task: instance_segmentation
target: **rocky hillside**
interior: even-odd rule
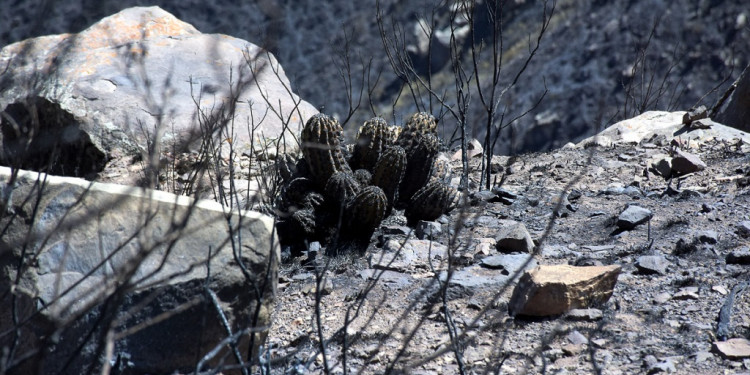
[[[633,116],[643,110],[662,109],[687,109],[699,102],[711,107],[721,93],[750,60],[750,31],[747,6],[740,0],[691,1],[683,0],[669,2],[646,0],[622,2],[561,0],[557,2],[548,28],[537,53],[518,83],[502,99],[500,108],[507,108],[506,120],[531,109],[530,113],[515,124],[513,131],[505,130],[497,147],[501,152],[549,149],[592,134],[605,123]],[[371,0],[360,2],[279,1],[267,0],[240,4],[229,1],[168,1],[151,1],[205,33],[223,33],[267,46],[284,66],[297,92],[307,101],[342,119],[348,116],[348,83],[341,75],[343,52],[348,50],[351,61],[351,88],[356,104],[362,83],[362,63],[370,66],[370,83],[378,82],[370,97],[365,89],[359,110],[353,114],[350,129],[376,113],[399,123],[415,110],[415,104],[388,62],[377,23],[376,3]],[[0,10],[0,45],[34,36],[81,30],[103,17],[144,2],[135,0],[119,1],[40,1],[6,2]],[[432,76],[436,92],[455,92],[452,67],[445,51],[446,36],[450,31],[450,6],[443,4],[430,7],[421,2],[402,2],[386,0],[379,3],[387,31],[398,30],[403,37],[412,62],[424,62],[424,33],[419,20],[434,24]],[[514,77],[528,53],[528,40],[534,41],[542,20],[542,4],[530,1],[515,1],[506,3],[502,12],[505,63],[499,84],[503,87]],[[475,92],[468,120],[470,130],[476,138],[483,135],[483,118]],[[477,29],[476,40],[488,40],[486,7],[481,1],[476,11]],[[445,134],[453,131],[455,120],[448,115],[443,122]],[[464,38],[461,50],[467,60],[468,46]],[[540,104],[533,107],[546,88],[548,92]],[[485,73],[480,73],[480,79],[487,81]]]
[[[482,137],[483,116],[474,79],[487,83],[488,59],[452,71],[451,47],[463,63],[472,57],[464,20],[451,17],[452,3],[426,8],[422,2],[288,2],[260,1],[239,6],[195,1],[161,5],[180,19],[156,7],[131,8],[106,18],[130,2],[17,2],[0,8],[3,44],[35,35],[84,30],[77,34],[51,35],[8,46],[0,51],[1,160],[14,167],[0,169],[0,358],[0,373],[232,373],[246,367],[263,374],[644,373],[746,373],[750,368],[750,134],[705,118],[708,111],[650,111],[654,108],[684,109],[702,101],[709,107],[748,62],[748,20],[740,2],[571,2],[510,2],[504,9],[502,90],[520,71],[519,80],[498,98],[497,124],[507,124],[496,147],[515,154],[493,156],[474,138],[468,158],[441,145],[455,146],[450,139],[464,98],[468,136]],[[272,142],[255,149],[256,132],[285,141],[287,131],[299,133],[300,153]],[[480,4],[473,12],[476,40],[489,40],[488,8]],[[354,145],[344,141],[337,117],[351,133],[374,112],[387,119],[373,119]],[[404,87],[401,78],[426,79],[434,93],[445,93],[444,106],[416,86]],[[370,86],[356,111],[362,76],[361,60],[370,66]],[[397,52],[416,69],[404,72],[387,54]],[[241,53],[261,50],[243,39],[265,44],[275,55]],[[730,108],[747,107],[744,93],[729,100]],[[255,123],[254,103],[273,121]],[[210,203],[146,188],[219,201]],[[240,209],[265,209],[273,218]],[[538,50],[534,35],[544,29]],[[247,72],[259,64],[273,69]],[[379,25],[391,44],[384,47]],[[434,35],[424,39],[427,23]]]
[[[502,186],[472,194],[470,204],[434,221],[418,223],[415,229],[404,226],[405,218],[396,210],[375,233],[364,256],[323,257],[312,245],[308,255],[282,267],[279,299],[268,344],[270,373],[398,373],[421,374],[495,373],[510,374],[691,374],[745,374],[750,367],[750,296],[747,292],[750,257],[750,168],[748,134],[719,125],[672,135],[682,127],[683,112],[650,112],[611,126],[594,137],[555,151],[493,158]],[[479,159],[471,160],[471,178],[478,179]]]

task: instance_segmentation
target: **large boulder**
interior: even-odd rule
[[[663,136],[668,141],[675,139],[686,141],[716,139],[730,141],[738,139],[750,144],[750,134],[719,123],[713,123],[709,129],[691,129],[683,124],[684,112],[649,111],[632,118],[624,120],[610,126],[596,135],[585,139],[578,143],[577,147],[588,147],[595,144],[599,145],[618,144],[635,144],[656,137]]]
[[[748,65],[740,76],[734,83],[726,94],[717,104],[715,117],[716,121],[746,132],[750,132],[750,65]]]
[[[160,157],[167,152],[185,152],[223,148],[225,157],[229,154],[226,149],[232,145],[236,154],[248,153],[255,138],[282,139],[281,145],[296,146],[295,136],[303,123],[318,110],[292,92],[289,81],[275,57],[263,49],[246,41],[225,35],[206,34],[157,7],[135,7],[105,18],[79,33],[44,36],[8,45],[0,51],[0,110],[2,114],[2,164],[70,176],[93,178],[119,159],[128,160],[134,155],[150,152]]]
[[[0,341],[0,349],[11,373],[87,373],[89,367],[96,370],[106,363],[128,373],[165,373],[194,371],[201,360],[207,365],[236,364],[238,360],[251,361],[267,333],[277,289],[279,246],[270,217],[247,211],[228,211],[215,201],[197,201],[163,192],[119,185],[88,182],[81,179],[0,168]]]

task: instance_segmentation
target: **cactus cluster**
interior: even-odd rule
[[[283,187],[279,202],[279,234],[284,244],[303,245],[304,241],[319,240],[330,243],[349,244],[366,244],[383,219],[395,209],[403,209],[409,223],[413,224],[420,220],[434,220],[454,207],[458,201],[458,191],[442,182],[447,166],[437,162],[439,143],[437,136],[437,122],[431,114],[422,112],[411,116],[403,127],[389,126],[384,119],[377,117],[365,122],[359,130],[351,157],[347,159],[342,135],[343,131],[337,120],[323,114],[316,114],[306,123],[301,136],[302,159],[296,160],[289,155],[283,155],[278,161]],[[333,246],[339,250],[343,246]]]

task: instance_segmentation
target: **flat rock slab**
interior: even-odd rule
[[[526,273],[522,276],[514,290],[508,306],[511,315],[544,316],[558,315],[577,308],[585,308],[608,301],[611,296],[621,269],[619,265],[578,267],[567,265],[542,265]]]
[[[444,267],[447,261],[447,247],[439,243],[427,240],[408,240],[404,242],[393,240],[388,240],[384,246],[383,251],[372,254],[372,268],[407,273],[427,269],[434,267],[439,269]]]
[[[713,350],[725,358],[734,360],[739,359],[750,358],[750,341],[743,338],[735,338],[725,341],[713,342]]]
[[[524,270],[532,269],[537,266],[536,260],[529,254],[503,254],[484,258],[481,264],[468,267],[455,271],[449,281],[449,285],[466,289],[466,293],[473,293],[477,288],[494,287],[499,287],[513,282],[519,278]],[[445,281],[447,273],[442,271],[440,278]]]
[[[199,201],[163,192],[111,184],[91,183],[77,178],[49,176],[21,170],[16,176],[7,168],[0,168],[0,186],[5,194],[11,192],[7,210],[0,218],[4,230],[0,239],[0,290],[15,291],[0,295],[0,332],[13,331],[13,314],[21,322],[14,360],[28,356],[29,360],[18,364],[17,373],[55,373],[67,363],[66,373],[85,373],[88,365],[99,366],[98,335],[87,332],[101,332],[112,318],[116,336],[112,353],[128,358],[127,373],[163,373],[194,371],[197,359],[203,356],[229,335],[216,312],[220,308],[234,333],[248,328],[238,341],[241,352],[247,354],[250,336],[247,332],[255,332],[254,346],[261,344],[271,323],[278,278],[279,247],[271,217],[248,211],[227,211],[216,201]],[[0,347],[8,348],[13,335],[0,336]],[[56,336],[55,344],[47,340],[52,336]]]
[[[376,280],[390,287],[397,289],[405,288],[414,282],[414,278],[410,275],[403,273],[393,271],[373,269],[366,269],[359,271],[359,275],[366,280]]]
[[[647,255],[638,257],[635,266],[640,273],[647,274],[656,274],[665,275],[668,268],[671,264],[664,256],[656,255]]]
[[[0,65],[7,68],[0,77],[0,110],[13,109],[10,113],[21,119],[30,106],[45,107],[39,111],[42,128],[51,133],[54,127],[68,127],[65,134],[77,139],[84,139],[104,161],[147,150],[150,142],[159,138],[166,150],[196,151],[207,131],[224,148],[231,143],[237,153],[248,152],[255,137],[283,138],[287,145],[296,145],[294,137],[306,120],[318,111],[292,92],[289,81],[275,57],[252,43],[226,35],[205,34],[158,7],[134,7],[105,18],[79,33],[44,36],[8,45],[0,51]],[[208,117],[217,127],[204,129]],[[66,118],[64,125],[56,123],[57,118]]]
[[[601,310],[593,308],[587,308],[585,309],[573,309],[569,311],[566,317],[568,320],[579,321],[597,321],[603,319],[603,313]]]

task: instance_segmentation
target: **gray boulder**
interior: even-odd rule
[[[649,111],[632,118],[621,121],[609,127],[595,135],[578,142],[577,147],[584,148],[594,144],[602,146],[614,144],[635,144],[656,136],[665,136],[668,141],[675,139],[689,142],[693,140],[698,141],[712,139],[731,141],[735,139],[739,139],[746,143],[750,143],[750,134],[722,124],[714,124],[708,129],[687,129],[683,122],[684,112],[673,112]]]
[[[727,125],[750,133],[750,65],[748,65],[740,76],[730,88],[723,98],[718,102],[715,108],[716,112],[715,116],[715,120]]]
[[[89,367],[96,370],[105,364],[136,373],[193,372],[199,362],[233,364],[251,359],[267,334],[277,288],[279,249],[271,218],[254,212],[228,211],[214,201],[198,201],[162,192],[111,184],[91,183],[78,179],[0,168],[0,225],[3,229],[0,235],[0,344],[12,373],[86,373]],[[215,348],[219,349],[214,356],[208,354]],[[234,334],[235,339],[220,343]]]
[[[135,7],[105,18],[79,33],[44,36],[8,45],[0,51],[0,65],[4,70],[0,78],[0,109],[3,113],[1,161],[6,165],[14,161],[24,169],[43,170],[54,174],[90,178],[121,159],[127,162],[135,155],[151,151],[161,158],[167,152],[189,152],[207,148],[222,149],[226,158],[230,144],[237,154],[249,153],[252,143],[259,138],[281,139],[284,146],[296,146],[295,136],[304,122],[318,111],[291,91],[290,82],[275,57],[260,47],[243,40],[220,34],[204,34],[158,7]],[[32,153],[24,150],[30,141]]]

